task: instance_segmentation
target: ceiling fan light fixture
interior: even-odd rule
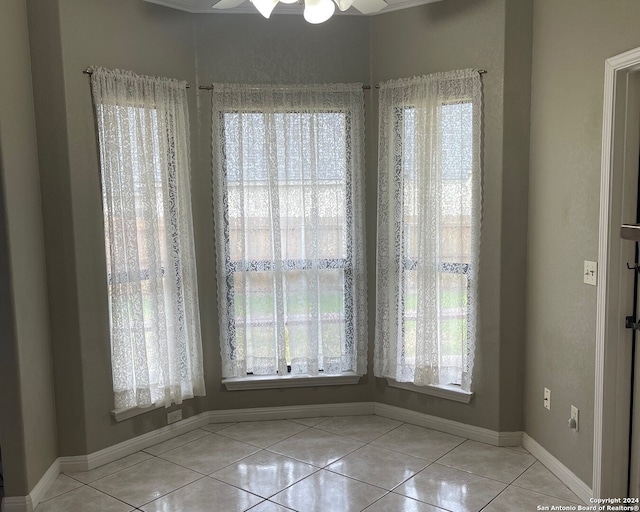
[[[314,24],[319,24],[325,22],[334,14],[336,6],[332,0],[305,0],[304,19],[308,22]]]
[[[278,0],[251,0],[252,3],[256,8],[265,18],[269,19],[269,18],[275,7],[278,3]]]
[[[298,3],[298,0],[280,0],[280,2],[287,4],[291,4]]]

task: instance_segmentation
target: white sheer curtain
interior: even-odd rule
[[[112,371],[116,410],[162,404],[166,406],[205,393],[203,373],[190,190],[189,127],[185,82],[170,79],[138,76],[130,72],[95,68],[92,72],[91,81],[99,138],[111,335]]]
[[[213,84],[213,183],[223,377],[242,377],[247,375],[334,374],[346,371],[366,373],[367,324],[366,313],[366,278],[363,217],[364,205],[364,118],[362,85],[253,86]]]
[[[477,70],[463,70],[381,83],[379,101],[379,163],[376,330],[374,368],[375,375],[423,386],[457,384],[465,390],[470,389],[476,339],[478,266],[481,214],[481,81]]]

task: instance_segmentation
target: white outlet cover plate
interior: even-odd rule
[[[575,406],[571,405],[571,418],[575,420],[575,431],[577,432],[579,429],[579,411]]]
[[[546,409],[550,410],[550,401],[551,393],[549,389],[548,388],[544,388],[544,400],[543,404]]]
[[[169,424],[174,423],[181,420],[182,418],[182,412],[181,410],[177,410],[167,414],[167,423]]]
[[[584,263],[584,283],[590,285],[597,286],[597,262],[585,260]]]

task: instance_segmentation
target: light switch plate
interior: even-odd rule
[[[570,413],[571,415],[571,419],[575,420],[575,425],[574,430],[577,432],[579,429],[579,411],[575,406],[571,405]]]
[[[590,285],[597,286],[597,262],[585,260],[584,263],[584,283]]]

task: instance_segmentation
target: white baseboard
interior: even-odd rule
[[[496,446],[520,446],[522,442],[522,432],[499,432],[438,417],[402,408],[379,403],[375,403],[375,414],[389,418],[467,438],[471,440],[477,441]]]
[[[115,461],[144,449],[200,427],[209,423],[208,411],[155,430],[88,455],[65,457],[59,457],[61,472],[68,472],[88,471],[108,463]]]
[[[359,402],[355,403],[321,404],[293,406],[240,409],[231,410],[213,411],[208,412],[210,423],[218,423],[282,419],[305,418],[327,416],[365,415],[374,414],[375,406],[375,402]]]
[[[7,497],[2,499],[2,512],[32,512],[38,505],[58,476],[61,472],[60,460],[58,457],[51,465],[33,489],[27,496],[13,497]]]
[[[361,402],[359,403],[327,404],[226,410],[220,411],[208,411],[117,444],[94,453],[82,456],[61,457],[59,461],[62,472],[88,471],[154,445],[203,426],[209,423],[217,423],[312,417],[319,416],[364,415],[374,413],[374,402]]]
[[[33,512],[35,508],[32,501],[30,496],[21,496],[17,497],[4,497],[2,500],[2,512]]]
[[[590,504],[590,500],[593,496],[592,489],[556,458],[532,438],[524,432],[523,437],[523,446],[546,467],[586,504]]]
[[[61,472],[60,459],[58,457],[51,465],[28,496],[31,499],[34,510],[42,500],[42,499],[46,494]]]

